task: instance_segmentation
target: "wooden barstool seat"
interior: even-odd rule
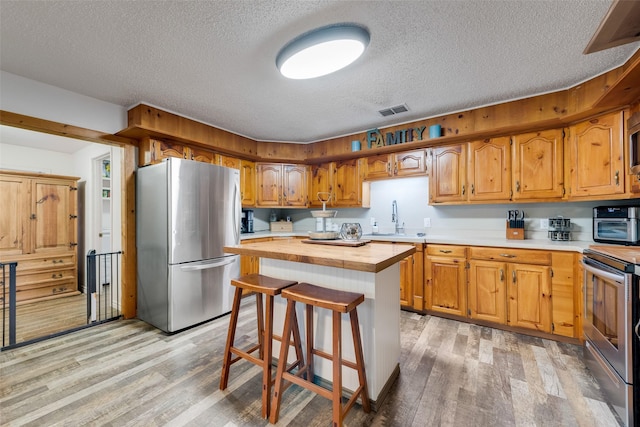
[[[230,366],[239,360],[244,359],[261,367],[263,371],[262,388],[262,417],[266,419],[269,415],[272,379],[272,339],[280,340],[284,348],[294,344],[297,360],[286,369],[290,370],[302,364],[303,357],[300,336],[297,326],[293,328],[293,342],[286,340],[283,341],[281,337],[273,334],[273,310],[274,296],[279,294],[285,289],[296,284],[296,281],[278,279],[258,274],[250,274],[231,280],[231,284],[236,287],[234,297],[224,355],[220,384],[220,390],[226,389],[228,384]],[[255,293],[256,299],[256,304],[258,343],[244,350],[234,346],[236,329],[240,307],[241,298]],[[263,314],[263,295],[266,295],[266,309]],[[258,356],[251,355],[258,349]],[[285,341],[290,345],[284,345]],[[236,356],[232,359],[232,354]],[[287,337],[291,337],[291,333]]]
[[[295,307],[296,301],[306,305],[306,350],[305,354],[306,362],[301,365],[295,374],[285,368],[288,355],[288,346],[281,347],[274,388],[274,396],[270,413],[270,422],[274,424],[278,421],[282,393],[290,384],[296,384],[332,400],[333,426],[341,426],[346,415],[359,396],[361,399],[363,410],[368,413],[370,408],[359,325],[356,307],[364,301],[364,294],[329,289],[305,283],[301,283],[282,290],[281,297],[287,299],[287,306],[282,337],[289,337],[298,328]],[[315,306],[332,311],[332,355],[314,347],[314,335],[313,312]],[[313,382],[314,376],[313,355],[333,361],[332,390],[322,387]],[[349,313],[356,361],[343,360],[341,352],[341,317],[342,313]],[[360,385],[345,405],[342,405],[342,365],[357,370]],[[284,380],[289,381],[285,385]]]

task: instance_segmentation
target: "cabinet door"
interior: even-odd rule
[[[247,160],[241,160],[240,171],[241,202],[243,207],[251,207],[256,205],[256,182],[255,163]]]
[[[226,167],[240,170],[241,168],[241,160],[237,158],[221,155],[219,157],[219,164],[222,166]]]
[[[281,205],[281,195],[282,191],[281,187],[282,177],[282,164],[276,164],[260,163],[256,165],[257,190],[256,205],[259,207],[276,207]]]
[[[283,165],[283,181],[282,186],[283,190],[282,199],[282,206],[288,206],[303,207],[307,206],[308,201],[307,176],[307,167],[303,165]]]
[[[366,158],[366,168],[365,179],[378,179],[391,177],[393,173],[392,170],[390,156],[386,154],[381,155],[371,156]]]
[[[466,316],[466,308],[467,304],[466,295],[466,281],[465,260],[461,259],[445,257],[432,257],[427,257],[426,276],[427,274],[426,283],[427,287],[426,294],[426,309],[444,313],[462,316]]]
[[[466,144],[457,144],[455,145],[432,148],[430,152],[432,165],[430,183],[430,203],[457,202],[466,201],[467,197],[466,180]]]
[[[35,253],[40,253],[48,251],[73,250],[76,244],[77,214],[76,210],[77,200],[77,188],[73,186],[73,182],[61,180],[33,180],[31,216],[35,225],[32,229],[35,234],[33,240]]]
[[[170,142],[163,141],[159,140],[151,140],[152,159],[152,163],[157,163],[166,158],[172,157],[176,157],[186,159],[188,158],[188,153],[187,155],[188,148],[181,144]]]
[[[521,327],[546,332],[551,332],[551,301],[550,268],[546,266],[519,264],[510,264],[508,282],[508,323],[512,326]]]
[[[8,175],[0,175],[0,193],[2,196],[2,207],[0,210],[0,261],[5,261],[7,256],[12,255],[17,255],[31,252],[30,211],[31,207],[30,205],[31,193],[30,180],[24,177]]]
[[[564,172],[563,147],[564,133],[562,129],[555,129],[513,136],[513,200],[556,199],[561,199],[564,195]]]
[[[469,172],[467,180],[469,186],[469,190],[468,200],[473,201],[488,200],[505,201],[510,200],[511,194],[511,151],[510,138],[506,137],[469,142]]]
[[[333,173],[334,179],[333,189],[334,201],[334,205],[342,207],[358,207],[362,205],[362,181],[359,166],[361,162],[357,159],[336,161]]]
[[[400,266],[400,306],[412,307],[413,303],[413,270],[414,265],[413,260],[413,255],[407,257],[399,262]]]
[[[206,163],[217,164],[219,163],[219,156],[213,152],[204,149],[196,148],[188,148],[188,157],[193,160]]]
[[[426,158],[424,150],[415,150],[407,152],[394,154],[393,174],[396,176],[407,176],[422,175],[426,173]]]
[[[624,179],[625,171],[623,157],[623,150],[624,142],[622,136],[623,121],[621,112],[605,115],[570,127],[570,163],[571,171],[570,197],[582,197],[621,194],[625,191]]]
[[[309,193],[309,198],[310,206],[315,207],[321,207],[322,203],[318,197],[318,192],[329,193],[333,196],[329,204],[328,205],[333,206],[335,203],[334,199],[333,184],[334,179],[333,177],[334,163],[325,163],[311,166],[311,173]]]
[[[470,268],[468,305],[470,318],[488,321],[506,325],[506,279],[508,273],[506,263],[477,260],[472,260],[469,262]]]

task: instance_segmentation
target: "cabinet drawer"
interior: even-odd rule
[[[62,294],[76,291],[74,281],[66,282],[58,283],[52,286],[46,286],[22,290],[18,289],[16,293],[16,298],[17,302],[25,301],[34,299],[54,296]]]
[[[463,246],[447,245],[437,245],[427,244],[427,255],[432,256],[442,256],[459,257],[466,258],[466,253],[467,247]]]
[[[469,257],[473,259],[512,262],[541,265],[551,265],[551,253],[547,251],[521,249],[499,248],[471,247],[469,250]]]
[[[62,281],[71,281],[75,280],[76,274],[76,268],[71,268],[73,269],[53,270],[43,272],[39,272],[28,274],[16,274],[16,285],[17,289],[24,289],[45,284],[49,284],[53,285]]]
[[[75,253],[65,253],[61,254],[42,256],[15,257],[12,261],[17,261],[18,264],[15,272],[19,275],[28,271],[38,270],[47,269],[45,270],[76,267],[76,260]]]

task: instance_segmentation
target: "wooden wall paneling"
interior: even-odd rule
[[[122,193],[121,216],[122,222],[121,226],[122,240],[122,259],[121,306],[123,317],[127,319],[136,317],[137,297],[137,262],[136,239],[136,201],[135,186],[136,154],[136,147],[131,145],[125,145],[122,147],[124,152],[122,172],[123,176],[121,181],[123,186],[120,190]]]
[[[272,161],[286,163],[291,162],[295,163],[304,162],[307,156],[306,151],[307,151],[306,144],[285,143],[269,142],[260,142],[257,147],[257,154],[259,158],[268,161]]]

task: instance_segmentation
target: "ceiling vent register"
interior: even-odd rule
[[[403,104],[401,105],[400,105],[381,110],[379,110],[379,113],[384,117],[402,113],[409,111],[407,106],[405,105],[407,104]]]

